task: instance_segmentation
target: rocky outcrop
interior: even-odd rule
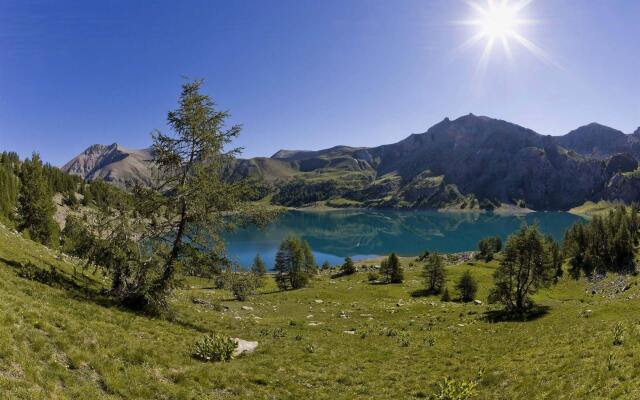
[[[151,167],[152,154],[151,149],[135,150],[130,150],[115,143],[109,146],[101,145],[92,145],[82,153],[71,160],[61,168],[65,172],[80,176],[88,181],[95,180],[103,180],[114,184],[121,187],[126,187],[133,183],[138,183],[144,185],[150,185],[152,177],[152,165]]]

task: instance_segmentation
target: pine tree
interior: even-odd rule
[[[313,252],[309,244],[305,239],[301,241],[304,254],[304,268],[305,272],[309,275],[316,274],[317,272],[317,268],[314,257]]]
[[[539,288],[547,285],[552,282],[556,272],[545,244],[545,240],[536,227],[523,225],[519,231],[508,237],[504,252],[504,258],[499,267],[494,274],[494,280],[495,286],[492,290],[489,297],[490,302],[498,302],[503,304],[508,311],[522,312],[532,305],[530,295],[536,292]]]
[[[426,282],[426,291],[433,294],[438,294],[442,292],[445,284],[445,275],[443,262],[441,256],[436,253],[431,253],[428,258],[423,271],[423,276]]]
[[[456,285],[456,288],[460,294],[460,300],[464,302],[469,302],[474,300],[477,290],[477,283],[471,274],[469,270],[466,270]]]
[[[5,152],[0,158],[0,219],[10,220],[13,219],[17,205],[19,186],[19,180],[14,171],[14,167],[12,162]]]
[[[391,253],[388,258],[388,269],[389,273],[388,276],[388,280],[392,283],[402,283],[404,279],[403,269],[402,268],[399,259],[395,253]]]
[[[303,242],[298,238],[293,236],[284,240],[281,244],[276,255],[275,264],[276,278],[276,282],[281,290],[297,289],[305,286],[308,282],[308,276],[305,270],[305,254]]]
[[[266,272],[266,266],[259,254],[256,254],[251,269],[252,273],[256,275],[261,277],[265,276]]]
[[[18,212],[20,219],[20,228],[27,231],[32,239],[44,244],[52,246],[57,246],[59,237],[59,229],[53,218],[55,210],[51,191],[44,176],[42,163],[38,154],[34,153],[31,159],[25,160],[21,167],[20,178],[21,182],[19,196],[19,205]]]

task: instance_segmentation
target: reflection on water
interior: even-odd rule
[[[418,255],[424,251],[455,252],[475,249],[477,242],[484,237],[498,235],[504,239],[524,222],[531,224],[537,223],[543,232],[551,235],[557,240],[561,239],[566,229],[581,218],[571,214],[558,212],[532,213],[521,216],[507,216],[483,213],[447,213],[432,211],[341,210],[322,212],[309,212],[291,211],[284,214],[276,221],[263,230],[252,228],[237,231],[225,236],[229,255],[243,266],[250,265],[256,253],[260,253],[268,265],[272,266],[278,244],[288,235],[295,234],[308,241],[315,252],[317,264],[327,261],[333,264],[341,263],[345,256],[360,258],[376,255],[383,255],[393,252],[407,256]]]

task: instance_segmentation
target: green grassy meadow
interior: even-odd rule
[[[564,278],[557,285],[536,295],[537,304],[548,307],[548,313],[528,322],[490,322],[486,315],[497,307],[485,304],[496,262],[477,262],[446,267],[449,292],[455,298],[454,282],[468,268],[479,282],[481,305],[441,302],[438,297],[418,297],[423,286],[420,264],[410,266],[411,259],[403,259],[405,283],[393,285],[369,284],[366,272],[335,279],[324,273],[313,279],[309,288],[279,293],[270,277],[261,292],[244,303],[232,300],[229,292],[212,289],[212,281],[188,278],[171,300],[172,314],[160,319],[121,310],[100,295],[107,280],[81,268],[79,262],[36,244],[0,226],[0,398],[5,399],[397,399],[429,398],[446,376],[468,381],[482,371],[475,399],[640,399],[640,290],[637,277],[625,277],[625,290],[616,294],[613,284],[599,283],[593,295],[591,283]],[[196,340],[211,331],[260,342],[256,352],[224,363],[203,363],[190,357],[190,348]],[[624,327],[623,345],[613,346],[613,329],[618,322]],[[622,278],[609,276],[611,283]]]

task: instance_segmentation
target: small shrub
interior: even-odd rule
[[[281,338],[286,337],[287,334],[285,330],[281,328],[274,328],[272,332],[273,339],[274,338]]]
[[[445,286],[444,291],[441,297],[441,301],[446,302],[452,301],[447,288]]]
[[[425,339],[425,344],[431,347],[435,346],[436,341],[434,337],[432,336],[427,336]]]
[[[607,360],[607,367],[608,371],[612,371],[616,368],[617,364],[614,353],[609,353]]]
[[[378,274],[374,272],[370,272],[368,275],[368,281],[370,282],[374,282],[379,280],[380,278],[379,274]]]
[[[315,348],[313,344],[307,344],[304,349],[306,351],[304,352],[311,353],[309,354],[315,353]]]
[[[624,342],[624,326],[621,322],[617,322],[613,329],[613,345],[616,346],[621,346]]]
[[[396,339],[398,343],[402,347],[408,347],[410,344],[410,336],[408,332],[404,331],[400,331]]]
[[[259,332],[259,334],[261,337],[265,337],[271,335],[271,331],[267,328],[261,328]]]
[[[392,328],[383,328],[380,333],[381,336],[394,337],[398,335],[398,332]]]
[[[447,377],[440,383],[438,392],[431,398],[435,400],[468,400],[476,395],[476,388],[482,375],[482,371],[480,370],[475,378],[467,381],[465,380],[457,380],[453,378]]]
[[[235,340],[228,336],[216,333],[205,337],[204,337],[195,343],[192,350],[192,355],[193,357],[202,361],[214,361],[212,362],[220,361],[224,362],[233,359],[233,353],[238,345]]]

